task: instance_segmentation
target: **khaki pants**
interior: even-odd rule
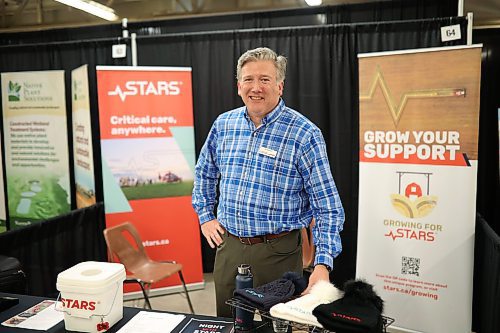
[[[216,294],[217,312],[218,317],[232,318],[231,307],[224,303],[233,296],[233,292],[235,288],[235,279],[237,272],[237,267],[241,264],[250,264],[253,277],[253,286],[257,287],[280,278],[285,272],[292,271],[296,272],[302,275],[302,242],[299,230],[295,230],[284,236],[265,243],[261,243],[253,245],[244,245],[236,238],[227,235],[227,230],[223,236],[223,243],[217,249],[214,268],[214,281]]]

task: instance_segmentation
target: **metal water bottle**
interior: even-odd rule
[[[242,308],[236,307],[235,310],[235,329],[239,331],[245,331],[249,330],[253,328],[254,311],[248,311]],[[238,266],[238,273],[236,276],[236,289],[253,288],[253,277],[250,270],[250,265],[246,264],[242,264]]]

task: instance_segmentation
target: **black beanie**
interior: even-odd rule
[[[323,304],[316,307],[312,312],[325,329],[333,331],[337,333],[375,333],[382,332],[383,328],[382,312],[383,310],[383,301],[374,291],[372,286],[364,281],[360,280],[349,280],[344,286],[344,297],[328,304]]]
[[[283,278],[286,279],[291,280],[293,283],[295,288],[294,295],[299,295],[307,288],[308,284],[308,280],[303,276],[296,272],[290,271],[283,274]]]
[[[276,304],[285,302],[294,295],[295,289],[293,282],[287,279],[282,278],[255,288],[251,288],[235,289],[234,294],[235,298],[250,306],[252,306],[262,310],[267,311]]]

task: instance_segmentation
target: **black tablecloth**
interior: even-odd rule
[[[0,323],[22,312],[48,298],[34,296],[0,293],[0,297],[6,296],[11,297],[15,297],[19,299],[19,304],[1,312],[0,313]],[[148,311],[161,312],[163,311],[145,310],[140,308],[124,307],[123,312],[123,318],[112,327],[108,332],[116,332],[122,327],[136,314],[141,311]],[[215,320],[221,320],[232,321],[232,318],[221,318],[206,316],[186,314],[182,314],[187,317],[171,332],[176,333],[192,318]],[[0,332],[27,332],[39,333],[44,331],[8,327],[0,325]],[[67,332],[64,327],[64,320],[45,332],[55,333],[58,332]],[[266,327],[263,327],[257,331],[260,333],[269,333],[273,331]]]

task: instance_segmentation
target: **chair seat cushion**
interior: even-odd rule
[[[176,263],[158,262],[148,261],[139,266],[135,267],[134,271],[130,272],[129,277],[133,276],[133,277],[138,279],[146,283],[154,283],[159,281],[165,278],[177,273],[182,270],[182,265]]]

